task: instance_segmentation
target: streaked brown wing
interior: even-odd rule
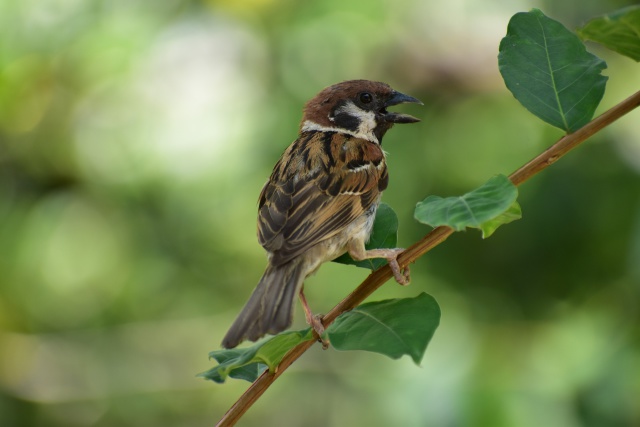
[[[259,200],[258,235],[260,243],[273,254],[271,261],[276,266],[287,262],[318,243],[339,233],[352,222],[366,212],[377,199],[382,181],[386,184],[386,166],[380,163],[384,161],[383,157],[370,160],[371,150],[353,149],[361,144],[371,144],[366,141],[352,139],[341,134],[316,132],[310,137],[299,139],[290,146],[277,164],[269,181],[265,184]],[[383,156],[380,148],[378,156]]]

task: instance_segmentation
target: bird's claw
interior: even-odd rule
[[[390,253],[387,258],[388,263],[392,271],[394,278],[396,282],[403,286],[407,286],[410,282],[410,269],[408,265],[403,268],[401,268],[396,258],[405,250],[400,248],[396,249],[392,249]]]
[[[323,337],[325,329],[322,323],[322,315],[316,315],[314,316],[307,317],[307,321],[311,326],[317,336],[317,341],[321,343],[323,350],[328,349],[329,345],[329,341]]]
[[[394,277],[397,282],[402,286],[406,286],[410,284],[410,269],[408,265],[403,269],[401,269],[396,259],[393,258],[388,260],[389,265],[392,271]]]

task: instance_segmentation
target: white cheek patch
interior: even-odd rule
[[[365,139],[378,142],[373,132],[377,125],[375,118],[375,113],[371,111],[367,111],[363,110],[350,101],[336,111],[336,113],[345,113],[350,116],[358,118],[360,124],[359,125],[356,134],[367,136],[363,138]]]

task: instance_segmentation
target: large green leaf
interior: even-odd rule
[[[398,220],[397,216],[391,207],[385,203],[381,203],[378,208],[370,239],[366,245],[366,249],[387,248],[395,248],[397,243]],[[387,263],[387,260],[378,258],[356,261],[351,258],[348,253],[344,254],[333,261],[344,264],[354,265],[364,268],[374,270]]]
[[[489,237],[499,226],[520,218],[522,213],[516,201],[518,194],[517,188],[505,175],[498,175],[493,177],[480,187],[462,196],[444,198],[437,196],[430,196],[417,204],[414,214],[415,219],[422,223],[435,227],[440,226],[448,226],[460,232],[467,227],[478,228],[483,231],[483,237]]]
[[[406,354],[410,356],[416,364],[420,363],[428,345],[440,321],[440,308],[433,297],[424,292],[414,298],[393,299],[363,304],[356,308],[340,315],[330,326],[326,331],[332,346],[338,350],[362,350],[380,353],[396,359]]]
[[[217,361],[218,365],[205,372],[197,375],[221,384],[229,377],[246,380],[252,382],[268,367],[273,372],[287,352],[300,343],[313,338],[310,327],[306,330],[285,332],[247,348],[237,349],[227,349],[210,352],[209,356]]]
[[[534,9],[530,12],[516,13],[509,22],[506,36],[502,39],[499,49],[499,68],[507,87],[518,101],[530,111],[543,120],[568,132],[573,132],[590,121],[604,93],[607,77],[600,74],[606,67],[606,63],[586,50],[580,39],[558,22],[547,17],[540,10]]]
[[[630,57],[636,61],[640,61],[640,6],[631,6],[607,15],[593,19],[584,26],[577,30],[579,36],[584,40],[589,40],[597,42],[623,55]]]

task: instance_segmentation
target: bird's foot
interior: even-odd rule
[[[391,269],[395,279],[401,286],[406,286],[410,284],[410,269],[408,264],[404,269],[401,269],[397,260],[397,256],[404,250],[402,249],[398,249],[394,256],[387,258],[388,263]]]
[[[323,315],[313,315],[304,295],[303,288],[300,291],[299,296],[302,303],[305,314],[306,321],[310,325],[317,336],[317,341],[321,343],[324,350],[326,350],[329,346],[329,341],[322,337],[324,335],[325,329],[322,323]]]
[[[329,345],[329,341],[323,337],[325,329],[322,323],[323,315],[313,315],[311,316],[307,316],[307,323],[309,323],[317,335],[317,341],[321,343],[323,350],[328,349]]]
[[[357,246],[352,246],[349,251],[351,257],[355,260],[361,260],[375,258],[383,258],[387,260],[395,279],[400,285],[405,286],[410,283],[410,270],[408,265],[403,268],[401,268],[396,258],[405,250],[403,248],[379,249],[363,250]]]

